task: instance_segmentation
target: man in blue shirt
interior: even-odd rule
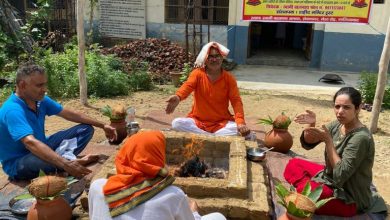
[[[43,68],[36,65],[28,64],[18,69],[16,76],[16,91],[5,101],[0,109],[0,161],[4,170],[11,179],[31,179],[38,176],[40,170],[49,173],[59,171],[65,171],[69,174],[78,178],[82,177],[92,172],[84,166],[96,159],[96,155],[87,155],[81,158],[75,158],[86,146],[92,137],[94,130],[93,126],[104,129],[107,138],[112,139],[116,139],[116,133],[115,128],[91,118],[84,114],[67,109],[44,94],[47,92],[47,77]],[[49,137],[45,137],[45,116],[57,115],[67,120],[81,124],[54,134]]]

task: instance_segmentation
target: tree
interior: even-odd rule
[[[378,78],[377,83],[373,106],[371,117],[370,126],[370,130],[373,134],[377,132],[377,126],[382,103],[383,101],[384,94],[387,83],[387,75],[390,58],[390,23],[390,16],[389,18],[388,25],[383,48],[379,64]]]
[[[83,0],[77,0],[77,29],[78,45],[79,49],[78,62],[79,75],[80,95],[80,100],[81,104],[86,105],[84,106],[88,105],[87,92],[87,83],[85,71],[85,44],[84,23],[84,13],[85,1]]]
[[[33,51],[32,47],[34,43],[34,40],[28,35],[22,33],[21,28],[23,25],[20,19],[17,18],[17,14],[15,10],[10,3],[6,0],[0,0],[0,24],[3,28],[5,32],[6,32],[11,36],[17,41],[21,42],[23,50],[29,54],[33,53]]]

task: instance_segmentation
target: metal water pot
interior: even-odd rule
[[[140,127],[139,128],[139,123],[135,121],[131,121],[132,122],[128,122],[126,125],[127,135],[130,136],[131,136],[139,131]]]

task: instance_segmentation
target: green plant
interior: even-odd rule
[[[23,50],[21,46],[21,43],[17,41],[15,37],[9,36],[4,28],[0,25],[0,71],[9,63],[13,61],[18,59],[19,55],[23,53]]]
[[[130,61],[130,65],[131,71],[129,74],[129,84],[132,91],[147,91],[152,90],[154,86],[152,82],[152,78],[148,72],[149,66],[147,62],[138,62],[134,59],[133,59],[131,60]]]
[[[121,70],[122,66],[117,58],[112,55],[105,56],[100,54],[96,51],[90,51],[88,53],[86,62],[87,66],[88,94],[93,95],[97,97],[111,97],[121,95],[126,95],[130,92],[131,86],[129,81],[130,77]]]
[[[49,17],[50,15],[50,5],[52,4],[51,0],[37,0],[36,4],[34,4],[35,9],[28,11],[27,12],[26,21],[25,25],[21,27],[22,30],[25,35],[31,35],[31,37],[35,40],[40,40],[44,38],[47,34],[48,32],[47,30]]]
[[[378,77],[376,73],[370,73],[364,72],[360,74],[358,83],[358,87],[361,93],[364,102],[368,104],[373,104],[374,99],[376,90],[377,82]],[[384,95],[382,107],[388,109],[390,109],[390,88],[387,84]]]
[[[291,121],[290,117],[286,116],[284,112],[282,112],[281,115],[277,116],[274,121],[271,117],[272,116],[268,116],[268,118],[264,119],[265,118],[259,119],[259,123],[268,125],[272,125],[274,127],[272,128],[281,129],[288,129],[288,128],[292,121]]]
[[[278,203],[285,207],[288,213],[294,216],[302,218],[310,217],[314,214],[315,210],[323,206],[329,201],[333,199],[333,197],[324,199],[318,201],[323,190],[323,186],[321,185],[317,187],[311,192],[311,188],[310,181],[307,182],[302,192],[298,193],[294,187],[290,185],[290,191],[279,181],[275,184],[276,193],[280,199]]]
[[[95,97],[110,97],[122,95],[128,95],[130,90],[129,76],[122,71],[122,62],[117,58],[112,55],[106,56],[100,54],[98,45],[92,45],[90,50],[86,51],[86,70],[88,90],[88,95]],[[52,53],[51,49],[40,51],[36,58],[38,63],[44,67],[48,76],[48,91],[49,95],[54,97],[71,98],[77,97],[79,93],[78,62],[78,49],[76,45],[72,44],[66,44],[64,52]]]
[[[0,88],[0,103],[4,103],[5,100],[11,95],[13,91],[12,87],[8,86],[4,86],[6,87]]]
[[[182,70],[182,74],[179,80],[180,84],[184,83],[188,78],[188,77],[191,72],[193,68],[191,67],[190,63],[184,63],[184,66]]]

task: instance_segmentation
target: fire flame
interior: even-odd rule
[[[199,155],[200,151],[202,150],[204,146],[203,144],[203,140],[196,138],[196,136],[194,135],[192,135],[191,140],[191,142],[185,145],[185,150],[184,148],[183,156],[187,159],[189,159],[197,155]]]

